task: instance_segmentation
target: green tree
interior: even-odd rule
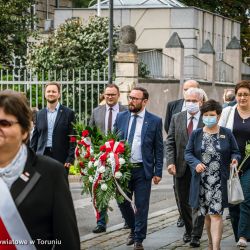
[[[0,0],[0,65],[8,66],[11,64],[14,55],[19,56],[25,56],[26,52],[28,38],[31,34],[31,25],[34,20],[30,12],[30,9],[35,0]]]
[[[47,70],[51,69],[55,70],[66,69],[72,69],[83,68],[89,70],[96,70],[105,68],[107,65],[107,54],[102,52],[108,47],[108,31],[109,23],[108,18],[92,16],[87,23],[83,23],[80,19],[72,19],[67,21],[56,29],[48,38],[39,44],[35,44],[30,50],[28,56],[28,64],[33,68],[41,70]],[[114,36],[118,29],[114,27]],[[117,47],[117,41],[113,44]]]
[[[85,8],[89,7],[90,2],[91,4],[91,5],[95,3],[97,1],[95,0],[73,0],[73,6],[76,8]]]
[[[250,54],[250,27],[249,23],[250,15],[249,0],[209,0],[205,1],[201,0],[182,0],[180,1],[189,6],[195,6],[221,15],[241,22],[241,43],[243,51],[243,56],[249,56]]]

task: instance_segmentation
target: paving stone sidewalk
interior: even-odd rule
[[[178,217],[178,212],[176,206],[156,212],[149,215],[147,239],[143,243],[145,250],[170,249],[181,249],[183,250],[194,249],[189,247],[189,244],[183,244],[182,237],[184,233],[184,228],[179,228],[175,225]],[[125,245],[129,230],[122,229],[123,224],[120,224],[110,228],[109,227],[106,233],[98,234],[91,234],[81,237],[81,249],[98,250],[114,249],[115,250],[129,250],[133,249],[133,246],[127,246]],[[237,249],[236,244],[233,238],[233,234],[230,222],[229,220],[224,220],[224,224],[223,237],[221,247],[222,250],[226,250]],[[201,247],[196,249],[207,249],[207,237],[205,229],[203,235],[201,239]]]

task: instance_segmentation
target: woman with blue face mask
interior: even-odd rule
[[[230,165],[237,164],[240,159],[240,153],[235,139],[232,133],[229,129],[219,126],[218,123],[222,109],[220,103],[213,100],[207,100],[200,108],[202,119],[205,126],[202,128],[197,129],[192,133],[185,151],[185,159],[190,167],[192,175],[189,202],[192,208],[198,209],[198,213],[205,216],[205,223],[209,242],[208,249],[212,250],[216,250],[220,249],[220,245],[223,227],[222,218],[224,208],[228,206],[227,189],[227,181],[229,177],[230,169]]]

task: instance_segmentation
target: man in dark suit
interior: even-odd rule
[[[169,129],[166,144],[166,153],[167,169],[170,174],[175,176],[175,184],[176,192],[179,202],[180,209],[186,230],[183,237],[185,243],[189,242],[192,247],[200,247],[200,238],[202,234],[204,223],[204,216],[198,216],[197,211],[192,211],[192,210],[189,204],[189,192],[191,180],[191,171],[184,159],[184,153],[186,145],[187,145],[189,136],[194,129],[204,126],[203,125],[199,109],[203,102],[203,92],[197,88],[189,88],[185,93],[186,111],[175,114],[172,118]]]
[[[179,99],[168,103],[166,113],[164,125],[165,130],[168,135],[168,132],[171,120],[173,115],[182,111],[186,110],[185,103],[184,99]],[[174,184],[173,187],[175,195],[177,207],[178,207],[179,213],[180,215],[177,221],[177,226],[179,227],[183,227],[184,225],[184,221],[183,221],[180,209],[180,207],[177,196],[176,197],[175,184],[175,176],[173,176],[173,180]],[[187,80],[183,85],[183,96],[188,89],[192,87],[195,88],[199,88],[199,84],[197,81],[193,80]]]
[[[74,143],[70,143],[70,135],[74,134],[73,129],[73,125],[75,118],[74,112],[70,109],[64,106],[59,103],[60,93],[60,85],[54,82],[50,82],[45,87],[45,98],[47,102],[47,107],[37,112],[36,118],[36,122],[31,140],[30,147],[39,155],[46,155],[55,159],[62,163],[68,172],[70,166],[74,161],[74,151],[75,147]]]
[[[118,103],[119,98],[120,94],[118,86],[114,84],[110,84],[108,85],[107,85],[104,92],[104,96],[106,104],[105,105],[101,105],[95,108],[92,113],[89,124],[91,126],[95,126],[99,127],[102,132],[106,134],[110,131],[112,131],[115,120],[118,113],[126,110],[128,109],[124,106]],[[107,211],[106,209],[102,211],[101,210],[100,217],[97,221],[97,226],[93,229],[92,233],[98,233],[105,232],[106,230],[106,225]]]
[[[162,119],[146,111],[145,107],[147,103],[149,95],[146,89],[139,87],[135,87],[128,96],[129,104],[129,110],[118,114],[114,126],[118,132],[120,139],[127,140],[131,147],[131,162],[133,167],[131,173],[132,175],[129,184],[130,193],[129,191],[128,195],[131,199],[133,194],[134,194],[136,209],[135,214],[131,205],[127,200],[120,204],[119,206],[124,218],[131,229],[131,232],[127,240],[127,245],[131,245],[134,244],[134,249],[139,250],[144,249],[142,243],[146,237],[148,213],[152,178],[155,185],[160,182],[162,176],[163,156]]]

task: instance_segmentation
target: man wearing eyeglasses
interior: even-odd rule
[[[131,162],[133,167],[131,172],[132,176],[129,185],[130,192],[127,194],[131,199],[134,194],[134,197],[136,208],[135,214],[131,205],[127,200],[118,205],[125,219],[131,230],[127,240],[127,245],[134,245],[134,250],[140,250],[144,249],[142,243],[145,238],[146,238],[148,213],[152,178],[155,185],[161,182],[163,162],[163,149],[162,126],[162,119],[149,112],[145,109],[148,101],[149,95],[146,89],[139,87],[133,88],[128,97],[128,104],[129,110],[118,114],[114,126],[118,133],[121,139],[126,140],[131,146]]]
[[[119,112],[124,111],[127,109],[126,107],[118,103],[118,102],[120,95],[119,89],[117,85],[113,84],[108,84],[105,89],[104,94],[105,101],[106,103],[105,105],[101,105],[95,108],[92,113],[89,124],[91,126],[95,126],[99,127],[102,132],[106,134],[113,131],[113,127],[116,117]],[[106,209],[102,211],[101,210],[100,217],[97,221],[97,226],[93,229],[92,233],[101,233],[106,231],[107,209]]]

